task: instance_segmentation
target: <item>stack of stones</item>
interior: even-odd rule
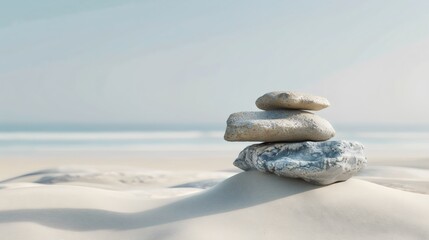
[[[328,107],[329,103],[326,98],[295,92],[270,92],[257,99],[256,106],[263,111],[251,112],[241,112],[231,114],[227,121],[227,127],[224,138],[228,141],[255,141],[264,143],[251,145],[243,149],[233,164],[244,171],[255,170],[263,172],[273,173],[280,176],[303,179],[308,182],[320,185],[326,185],[341,181],[345,181],[358,172],[366,165],[366,158],[363,152],[363,147],[360,143],[341,140],[327,141],[335,135],[335,131],[330,123],[321,117],[307,111],[317,111]]]

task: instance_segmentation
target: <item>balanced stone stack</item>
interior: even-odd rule
[[[360,143],[341,140],[326,141],[335,136],[335,131],[330,123],[321,117],[307,111],[317,111],[325,108],[330,105],[326,98],[295,92],[269,92],[256,100],[256,106],[260,109],[266,111],[232,113],[227,121],[227,127],[224,138],[228,141],[255,141],[264,143],[251,145],[242,150],[238,157],[234,162],[234,165],[246,171],[251,170],[273,173],[280,176],[305,179],[303,180],[320,185],[326,185],[340,181],[345,181],[362,169],[366,164],[366,158],[363,152],[363,147]]]

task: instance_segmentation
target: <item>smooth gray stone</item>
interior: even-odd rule
[[[255,103],[258,108],[264,110],[288,109],[311,110],[315,111],[323,109],[329,106],[330,104],[326,98],[305,93],[286,91],[276,91],[267,93],[257,99]]]
[[[335,131],[330,123],[321,117],[309,112],[298,110],[272,110],[274,111],[240,112],[231,114],[227,121],[227,126],[224,139],[228,141],[249,141],[272,142],[288,142],[305,141],[309,140],[314,141],[324,141],[330,139],[335,135]]]
[[[269,172],[281,176],[295,178],[300,178],[311,183],[319,185],[327,185],[335,182],[347,180],[366,166],[367,161],[363,151],[363,145],[357,142],[353,142],[341,140],[341,141],[310,142],[286,143],[271,143],[255,144],[247,147],[242,151],[234,162],[235,166],[246,171],[254,169],[263,172]]]

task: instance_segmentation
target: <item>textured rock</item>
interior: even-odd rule
[[[296,178],[300,178],[312,183],[320,185],[325,185],[340,181],[345,181],[361,170],[366,164],[366,159],[363,152],[363,147],[360,143],[345,141],[328,141],[324,142],[310,142],[288,143],[269,143],[257,144],[249,146],[243,150],[233,164],[244,171],[255,169],[262,172],[269,172],[281,176]]]
[[[256,100],[256,106],[260,109],[265,110],[288,109],[313,110],[317,111],[325,108],[330,105],[329,101],[325,97],[316,96],[304,93],[294,92],[278,91],[280,92],[273,92],[267,93]]]
[[[224,138],[228,141],[257,141],[266,142],[305,141],[309,140],[316,141],[322,141],[327,140],[335,135],[335,131],[328,121],[316,115],[309,112],[297,110],[276,110],[274,111],[246,112],[242,112],[231,114],[227,121],[227,127]]]

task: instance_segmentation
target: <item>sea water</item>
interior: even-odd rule
[[[0,153],[30,151],[160,151],[239,151],[250,143],[233,143],[224,141],[223,137],[224,131],[224,126],[170,126],[164,127],[142,126],[32,126],[0,126]],[[336,126],[337,133],[333,139],[340,139],[358,141],[364,144],[367,150],[383,154],[429,157],[429,127],[403,126],[355,126]]]

